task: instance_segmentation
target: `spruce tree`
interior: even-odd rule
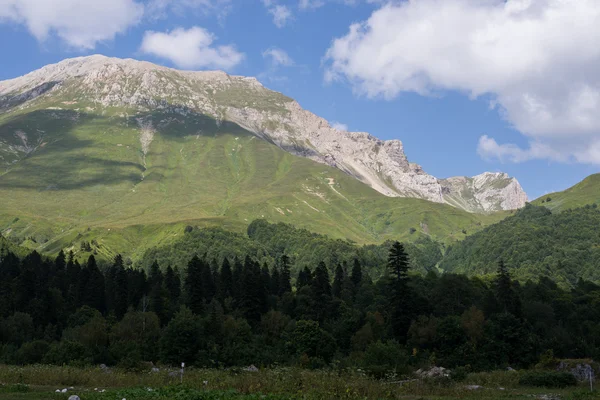
[[[354,258],[353,266],[351,274],[351,279],[355,287],[358,288],[362,280],[362,270],[361,265],[358,259]]]
[[[186,272],[185,284],[186,296],[186,304],[192,312],[199,315],[203,312],[204,306],[204,297],[202,279],[203,270],[204,264],[197,255],[194,255],[192,259],[189,261]]]
[[[181,293],[181,283],[180,278],[178,273],[176,273],[174,269],[169,265],[165,272],[164,281],[165,287],[168,293],[169,298],[172,303],[178,303]]]
[[[396,241],[392,245],[389,252],[388,261],[388,268],[391,274],[390,291],[391,313],[391,324],[396,337],[402,341],[406,340],[406,334],[410,326],[412,314],[411,299],[411,294],[409,293],[408,278],[409,260],[402,244]]]
[[[501,258],[498,263],[497,275],[495,281],[496,299],[501,309],[501,311],[510,313],[518,317],[522,317],[522,307],[520,299],[514,289],[512,280],[509,272],[503,260]]]
[[[242,277],[242,285],[240,307],[246,319],[252,323],[258,323],[262,314],[267,311],[267,287],[265,287],[259,264],[253,260],[248,256],[246,256]]]
[[[87,278],[82,296],[83,300],[83,304],[94,308],[104,314],[106,310],[105,303],[105,286],[104,277],[98,268],[96,262],[94,255],[90,255],[87,262],[85,269],[87,272]]]
[[[335,273],[334,279],[332,287],[332,292],[333,296],[337,298],[341,298],[341,295],[344,282],[345,275],[342,267],[339,263],[336,268]]]
[[[291,275],[289,261],[289,257],[285,254],[281,256],[280,262],[281,270],[280,276],[279,293],[280,297],[281,296],[286,293],[292,292],[291,281]]]
[[[224,258],[221,268],[219,288],[219,296],[222,301],[227,298],[233,296],[233,275],[230,264],[227,258]]]
[[[320,262],[316,268],[315,267],[314,276],[311,285],[313,302],[317,319],[321,322],[325,321],[329,316],[331,301],[331,288],[329,272],[324,262]]]
[[[296,284],[297,284],[297,288],[299,289],[305,286],[310,286],[312,282],[312,274],[308,267],[305,267],[299,272],[298,276]]]
[[[280,283],[281,279],[279,269],[277,266],[275,266],[272,273],[271,277],[270,292],[271,295],[278,296],[280,292]]]
[[[128,281],[126,272],[123,266],[122,259],[120,263],[116,260],[114,268],[115,268],[114,283],[114,311],[117,318],[120,319],[124,316],[127,311],[128,307],[128,300],[129,296],[128,289]]]

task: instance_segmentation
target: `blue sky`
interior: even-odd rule
[[[233,74],[257,76],[264,85],[296,99],[304,108],[354,131],[366,131],[382,139],[401,139],[409,160],[421,164],[427,172],[438,177],[478,174],[485,171],[504,171],[517,178],[532,199],[552,191],[563,190],[598,170],[600,163],[600,71],[600,3],[594,0],[540,0],[533,5],[526,0],[383,1],[371,0],[115,0],[1,0],[0,5],[0,80],[12,78],[65,58],[98,53],[110,56],[135,58],[184,69],[224,69]]]

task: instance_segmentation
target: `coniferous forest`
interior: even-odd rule
[[[99,265],[93,253],[83,262],[62,251],[54,260],[33,252],[21,258],[8,250],[0,255],[0,362],[10,364],[46,363],[60,365],[106,364],[135,369],[146,363],[211,367],[292,365],[310,369],[333,366],[361,368],[377,378],[391,371],[409,371],[429,364],[472,371],[532,367],[549,354],[559,358],[600,357],[600,286],[583,280],[566,290],[548,278],[523,282],[512,280],[509,267],[502,260],[495,265],[495,276],[490,280],[454,274],[418,273],[403,244],[390,242],[380,276],[374,280],[359,259],[334,264],[329,257],[298,269],[293,258],[284,253],[271,262],[259,262],[254,254],[217,260],[199,252],[188,259],[183,269],[154,261],[148,269],[128,267],[119,254],[109,265]]]

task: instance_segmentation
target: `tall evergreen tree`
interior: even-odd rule
[[[178,302],[181,294],[181,282],[179,274],[169,265],[166,270],[164,278],[165,287],[167,291],[168,295],[172,302]]]
[[[249,322],[256,323],[260,321],[261,314],[267,311],[267,288],[264,282],[259,264],[253,260],[248,256],[246,256],[242,277],[242,293],[240,307],[243,312],[245,317]]]
[[[334,297],[341,298],[341,295],[343,287],[345,275],[342,267],[339,263],[336,268],[335,273],[334,279],[332,287],[332,293]]]
[[[279,269],[276,265],[273,269],[271,277],[270,292],[271,295],[278,296],[280,292],[280,283],[281,279]]]
[[[204,287],[202,280],[204,265],[203,261],[195,254],[192,259],[189,261],[186,272],[185,284],[186,294],[186,304],[191,311],[196,314],[202,314],[204,307],[204,293],[203,291]]]
[[[281,256],[280,261],[281,271],[280,275],[279,294],[281,296],[286,293],[292,292],[291,281],[291,276],[289,258],[286,254]]]
[[[355,287],[358,288],[362,280],[362,268],[360,263],[358,259],[354,258],[353,266],[351,274],[351,279]]]
[[[408,279],[409,259],[403,245],[397,241],[392,244],[389,252],[388,261],[388,266],[391,276],[390,290],[391,312],[391,319],[392,327],[397,338],[404,341],[411,322],[412,313],[410,301],[411,295],[409,292]]]
[[[229,297],[233,297],[233,275],[230,264],[227,258],[224,258],[221,268],[219,288],[219,297],[223,300]]]
[[[312,274],[308,267],[305,267],[299,272],[296,284],[298,289],[299,289],[305,286],[310,286],[312,283]]]
[[[508,312],[518,317],[522,317],[522,308],[520,299],[514,289],[511,277],[507,267],[501,258],[498,263],[498,267],[495,281],[496,297],[497,302],[503,312]]]
[[[83,304],[94,308],[104,314],[106,310],[105,303],[105,286],[104,277],[98,268],[94,255],[90,255],[87,262],[85,269],[87,272],[87,278],[82,296],[83,300]]]

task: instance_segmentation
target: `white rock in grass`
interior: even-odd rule
[[[62,393],[66,393],[68,390],[69,389],[65,388],[61,390]]]
[[[80,397],[77,395],[72,395],[67,399],[70,400],[80,400]]]

